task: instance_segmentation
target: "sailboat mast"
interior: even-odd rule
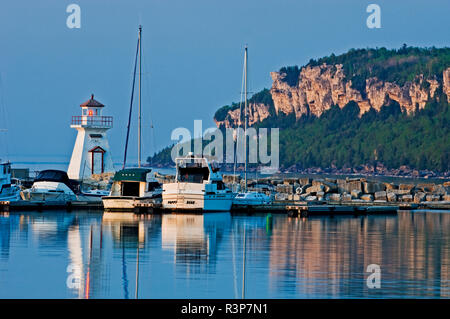
[[[130,106],[127,128],[127,131],[125,144],[124,157],[123,165],[122,169],[125,169],[127,156],[127,152],[128,146],[129,136],[131,121],[133,102],[135,87],[136,71],[138,54],[140,45],[140,42],[138,38],[135,59],[133,77]]]
[[[245,48],[244,65],[245,70],[244,75],[245,86],[244,89],[244,115],[245,121],[244,119],[245,124],[244,129],[244,147],[245,157],[244,176],[244,190],[246,193],[247,189],[247,133],[246,135],[248,117],[247,110],[247,77],[248,65],[247,61],[248,57],[248,49],[246,44]]]
[[[139,106],[138,127],[138,167],[141,167],[141,91],[142,61],[142,27],[140,24],[139,29]]]

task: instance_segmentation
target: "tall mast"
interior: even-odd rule
[[[140,42],[138,38],[136,49],[135,59],[133,77],[130,106],[129,113],[127,128],[126,140],[125,143],[124,158],[123,165],[122,169],[125,169],[127,156],[127,152],[128,146],[129,136],[131,121],[133,102],[135,87],[136,72],[137,66],[137,61],[140,44]]]
[[[245,48],[244,65],[245,70],[244,75],[245,86],[244,89],[244,116],[245,120],[244,133],[244,145],[245,157],[244,178],[244,190],[246,193],[247,189],[247,137],[246,133],[247,127],[247,75],[248,65],[247,61],[248,57],[248,49],[246,44]]]
[[[139,29],[139,107],[138,128],[138,167],[141,167],[141,80],[142,68],[141,64],[142,56],[142,27],[140,24]]]

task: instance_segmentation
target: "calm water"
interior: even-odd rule
[[[242,291],[244,234],[246,246],[245,295],[250,298],[450,298],[450,212],[401,212],[396,216],[289,218],[283,215],[274,215],[272,220],[265,215],[249,216],[224,214],[141,216],[130,214],[79,212],[3,213],[0,218],[0,298],[136,298],[136,273],[138,273],[138,298],[240,298]],[[368,289],[366,285],[366,269],[369,264],[378,264],[381,268],[381,289]]]

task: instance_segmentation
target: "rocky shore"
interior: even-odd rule
[[[321,179],[303,178],[286,178],[282,179],[264,178],[256,182],[252,181],[248,181],[248,189],[250,190],[274,193],[276,200],[315,201],[326,201],[337,202],[348,201],[365,203],[370,202],[407,202],[411,203],[434,202],[450,202],[450,182],[445,182],[441,184],[430,183],[412,184],[397,184],[385,182],[372,181],[365,178],[353,178],[339,179],[325,178]],[[239,175],[224,175],[224,183],[231,184],[235,180],[239,182],[243,187],[243,181]]]

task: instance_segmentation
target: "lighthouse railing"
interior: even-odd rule
[[[111,116],[87,116],[81,115],[83,116],[72,116],[71,126],[72,125],[91,126],[95,127],[108,128],[112,128],[113,124],[113,117]]]

